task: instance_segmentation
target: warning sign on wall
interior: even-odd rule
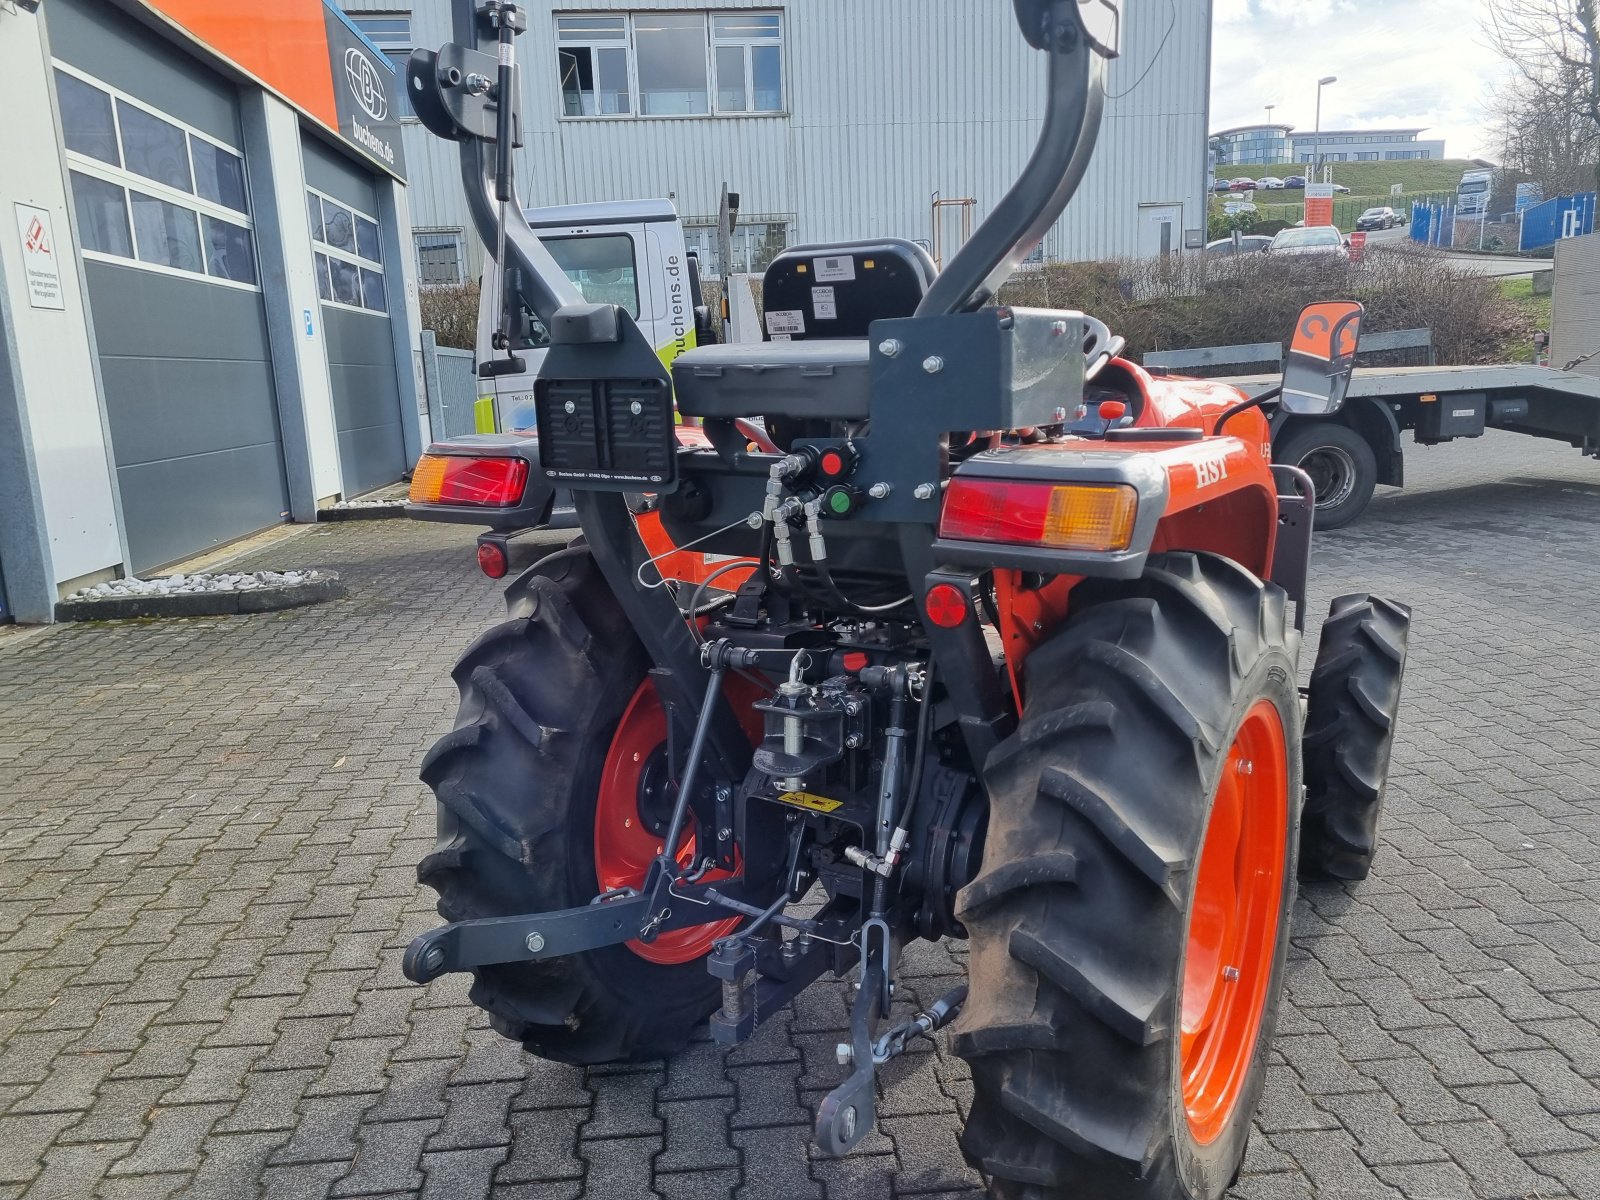
[[[19,236],[22,244],[24,268],[31,306],[36,308],[61,310],[65,308],[58,248],[54,238],[49,211],[17,202],[15,206]]]
[[[1304,220],[1306,227],[1334,225],[1334,189],[1332,184],[1308,183],[1305,188]]]

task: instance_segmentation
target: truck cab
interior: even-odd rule
[[[479,565],[496,578],[506,570],[509,538],[525,530],[572,520],[566,496],[541,480],[534,412],[534,383],[548,349],[548,333],[538,318],[524,308],[512,324],[511,351],[494,349],[494,337],[502,328],[503,287],[498,265],[490,258],[482,275],[475,356],[479,382],[472,433],[435,439],[416,467],[406,511],[413,518],[488,527],[479,538]],[[526,209],[526,218],[569,279],[588,302],[619,305],[632,316],[666,366],[685,351],[716,338],[701,293],[698,259],[688,250],[676,210],[668,199],[652,199]],[[483,368],[513,355],[523,361],[519,371],[485,373]]]
[[[691,259],[675,208],[669,199],[653,199],[526,209],[527,221],[588,302],[621,305],[634,319],[666,364],[698,343],[696,311],[701,305],[697,262]],[[534,315],[523,312],[512,349],[526,364],[520,373],[481,377],[475,424],[479,434],[533,431],[533,385],[548,342],[547,331]],[[503,293],[498,266],[490,259],[482,276],[476,359],[480,366],[506,354],[493,348],[491,338],[501,326],[500,309]]]

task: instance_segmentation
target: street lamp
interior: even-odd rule
[[[1315,178],[1316,169],[1319,164],[1320,156],[1320,115],[1323,87],[1337,82],[1337,76],[1327,76],[1318,80],[1315,127],[1314,134],[1313,153],[1311,166],[1312,170],[1311,178]]]

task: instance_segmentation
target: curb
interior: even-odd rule
[[[295,584],[246,589],[63,600],[56,604],[55,617],[57,622],[110,620],[153,617],[160,618],[251,614],[308,605],[345,596],[346,592],[337,573],[321,572],[316,579]]]
[[[337,508],[326,508],[317,510],[317,519],[319,523],[330,522],[395,519],[407,517],[404,500],[398,500],[390,504]]]

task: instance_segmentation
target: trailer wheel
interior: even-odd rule
[[[1306,422],[1286,433],[1273,450],[1273,460],[1298,466],[1310,475],[1315,490],[1316,504],[1314,522],[1316,528],[1324,530],[1339,528],[1352,522],[1365,510],[1375,489],[1377,477],[1376,458],[1371,446],[1359,431],[1337,421],[1324,420]]]
[[[1262,1085],[1282,982],[1293,898],[1300,783],[1299,709],[1284,592],[1224,558],[1177,552],[1155,557],[1139,582],[1099,586],[1095,601],[1027,659],[1025,715],[1016,734],[994,752],[986,771],[991,816],[982,870],[958,900],[971,945],[970,997],[954,1028],[953,1047],[972,1067],[975,1095],[961,1144],[968,1161],[989,1176],[995,1200],[1220,1200],[1237,1173]]]
[[[646,673],[648,658],[586,549],[577,546],[535,563],[507,592],[513,618],[489,630],[465,651],[453,672],[461,697],[455,728],[434,746],[423,762],[422,778],[437,794],[436,848],[419,863],[418,879],[439,892],[438,910],[448,921],[546,911],[586,904],[602,890],[639,882],[655,844],[648,822],[663,826],[659,780],[666,723]],[[666,933],[647,946],[633,942],[541,962],[485,966],[475,970],[470,999],[490,1014],[493,1027],[541,1057],[582,1065],[663,1055],[679,1049],[718,1004],[718,986],[700,961],[723,926],[707,925]],[[692,832],[679,850],[692,855]]]
[[[1401,691],[1409,634],[1410,610],[1405,606],[1363,593],[1335,598],[1323,627],[1316,664],[1311,675],[1304,741],[1306,797],[1300,853],[1301,878],[1366,879],[1377,848],[1377,834]]]

